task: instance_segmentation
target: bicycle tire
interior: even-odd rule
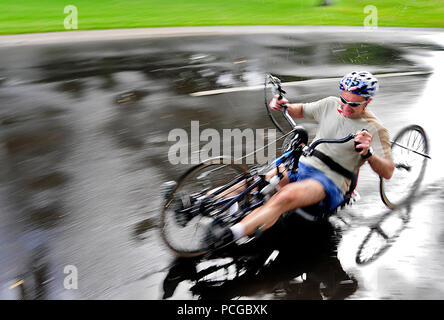
[[[391,179],[388,180],[380,177],[380,195],[383,202],[388,208],[394,210],[405,204],[413,198],[422,181],[425,171],[428,158],[423,154],[428,155],[429,151],[429,146],[428,139],[423,128],[417,125],[411,125],[402,129],[395,137],[391,145],[392,154],[395,165],[395,171]],[[402,146],[409,148],[407,149],[400,146]],[[406,184],[410,180],[412,181]]]
[[[201,245],[204,235],[203,230],[198,230],[199,224],[203,218],[202,216],[197,216],[191,219],[190,223],[196,218],[194,226],[187,225],[182,227],[178,226],[174,219],[174,213],[173,208],[175,199],[180,196],[180,192],[190,192],[194,187],[190,186],[194,177],[199,177],[199,175],[204,174],[205,170],[210,168],[216,170],[220,170],[224,169],[224,175],[219,171],[218,179],[211,177],[202,182],[197,183],[195,188],[199,188],[201,184],[210,182],[213,187],[224,185],[231,181],[230,177],[241,174],[246,174],[248,171],[243,165],[235,163],[232,158],[224,157],[218,157],[209,159],[198,164],[191,168],[180,177],[176,186],[166,197],[161,214],[160,224],[161,236],[168,248],[174,252],[177,256],[190,258],[200,256],[208,253],[209,249]],[[195,244],[192,243],[191,235],[185,230],[177,230],[177,228],[186,229],[184,228],[193,229],[194,227]],[[182,240],[177,232],[181,232]],[[220,182],[225,179],[225,183]],[[188,183],[188,190],[186,189]]]

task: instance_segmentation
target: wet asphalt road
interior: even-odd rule
[[[276,279],[271,276],[262,281],[244,279],[238,291],[220,291],[218,296],[264,299],[313,298],[318,296],[296,292],[299,275],[312,273],[313,269],[334,266],[356,280],[357,287],[341,297],[352,299],[440,299],[444,298],[444,199],[443,195],[444,171],[440,165],[444,157],[440,149],[442,109],[440,94],[444,76],[444,33],[426,31],[420,35],[362,32],[286,34],[195,36],[181,38],[147,39],[5,47],[0,47],[0,207],[0,299],[160,299],[165,295],[164,281],[175,258],[161,241],[157,226],[161,203],[158,187],[162,182],[176,178],[190,166],[172,165],[168,160],[168,133],[177,127],[190,131],[191,121],[199,121],[200,129],[250,128],[255,129],[273,128],[263,108],[263,91],[255,90],[196,97],[190,93],[218,89],[261,85],[265,72],[271,72],[285,81],[321,79],[341,76],[353,69],[366,69],[378,75],[417,71],[417,75],[381,77],[380,92],[371,107],[392,134],[409,123],[422,124],[429,136],[432,157],[418,199],[400,214],[407,216],[399,233],[386,252],[364,267],[355,263],[356,254],[371,225],[387,213],[379,197],[377,177],[366,167],[361,173],[358,190],[364,198],[348,211],[353,227],[345,227],[337,251],[338,259],[307,262],[304,255],[295,254],[306,267],[294,272],[287,267],[287,277]],[[286,88],[291,101],[312,101],[338,93],[336,80],[306,82]],[[185,274],[166,296],[175,299],[194,299],[204,296]],[[65,290],[65,266],[75,266],[78,271],[78,290]],[[313,136],[315,124],[302,122]],[[318,281],[316,290],[325,285],[324,281]]]

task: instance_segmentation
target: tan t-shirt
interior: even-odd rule
[[[319,128],[313,141],[319,139],[338,139],[346,137],[350,133],[354,134],[363,129],[367,129],[372,136],[371,145],[374,151],[374,153],[386,158],[391,159],[391,151],[388,131],[382,125],[372,112],[366,109],[366,112],[362,118],[352,119],[346,117],[337,110],[340,106],[338,97],[331,96],[315,102],[303,104],[302,109],[304,118],[314,120],[319,123]],[[325,143],[319,145],[316,149],[327,155],[342,166],[350,171],[357,173],[360,166],[365,162],[359,153],[355,151],[354,141],[353,140],[340,144]],[[308,157],[301,157],[300,161],[313,167],[321,171],[329,178],[333,181],[344,194],[348,191],[351,181],[340,174],[332,170],[320,160],[313,156]]]

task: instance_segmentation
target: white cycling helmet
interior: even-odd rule
[[[345,75],[341,80],[339,84],[339,89],[342,90],[348,91],[354,94],[360,95],[364,97],[368,100],[375,95],[379,87],[377,78],[373,76],[370,72],[366,71],[354,71]]]

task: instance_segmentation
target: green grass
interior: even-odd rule
[[[0,34],[9,34],[56,31],[63,31],[65,18],[64,7],[70,4],[78,8],[78,30],[121,28],[184,26],[235,25],[345,25],[362,26],[367,15],[364,11],[364,6],[373,5],[378,9],[378,26],[433,27],[444,27],[444,0],[438,0],[337,0],[329,7],[317,6],[322,0],[155,0],[116,0],[112,1],[96,0],[0,0]]]

